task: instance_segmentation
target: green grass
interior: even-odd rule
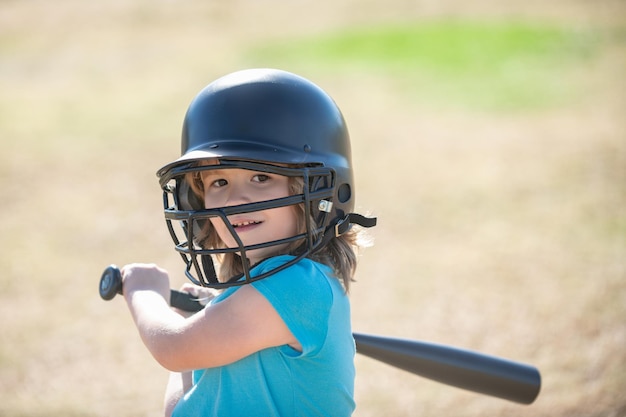
[[[444,20],[440,21],[405,23],[351,28],[317,36],[256,46],[249,54],[251,59],[276,65],[295,65],[307,68],[312,66],[324,69],[349,73],[365,71],[395,79],[398,88],[411,94],[415,98],[493,110],[511,110],[541,108],[576,98],[578,92],[572,78],[576,68],[596,53],[597,35],[591,32],[556,26],[521,22],[483,22],[463,20]]]

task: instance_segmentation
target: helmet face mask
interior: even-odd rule
[[[323,90],[304,78],[279,70],[261,69],[240,71],[221,78],[210,84],[197,95],[189,106],[183,126],[182,157],[158,170],[163,195],[166,223],[176,248],[186,263],[186,276],[195,284],[217,288],[244,284],[264,278],[293,264],[319,250],[332,239],[345,231],[354,218],[349,217],[354,206],[354,192],[349,135],[341,112],[334,102]],[[203,199],[189,181],[204,171],[233,168],[282,175],[303,184],[298,191],[287,197],[227,207],[205,208]],[[302,215],[302,229],[293,237],[246,246],[228,220],[228,216],[293,205]],[[286,246],[293,249],[290,253],[294,258],[277,269],[252,277],[247,254],[256,249]],[[218,261],[233,254],[240,256],[242,273],[218,281],[213,258]],[[229,247],[213,238],[205,239],[211,231],[210,222],[220,218],[236,242],[235,247]]]
[[[221,160],[216,164],[209,165],[189,162],[170,171],[161,177],[163,192],[166,223],[176,249],[181,255],[187,266],[186,275],[195,284],[217,288],[239,285],[255,281],[268,275],[251,277],[247,253],[259,249],[289,245],[295,258],[283,266],[287,267],[320,248],[323,241],[324,231],[330,220],[329,210],[332,206],[335,176],[333,170],[325,167],[286,167],[254,162]],[[285,197],[231,206],[206,209],[202,200],[189,184],[189,177],[203,172],[224,169],[241,169],[285,176],[302,184],[301,192]],[[293,236],[251,245],[245,245],[228,219],[228,216],[272,209],[281,207],[292,207],[302,213],[302,230]],[[243,272],[224,283],[218,280],[213,265],[213,257],[219,257],[231,253],[237,254],[241,260]],[[216,233],[209,225],[218,218],[226,227],[237,244],[232,247],[227,247],[221,242],[215,242]],[[208,234],[215,243],[211,246],[204,243]]]

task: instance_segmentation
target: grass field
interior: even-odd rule
[[[542,371],[543,389],[536,403],[525,406],[466,392],[411,375],[364,357],[357,357],[357,416],[496,416],[605,417],[626,415],[626,19],[626,3],[617,0],[536,2],[436,2],[279,1],[181,2],[136,0],[43,2],[11,0],[0,5],[0,182],[4,195],[0,213],[0,416],[159,416],[166,375],[144,349],[121,299],[105,304],[96,293],[100,273],[108,263],[156,262],[170,270],[176,286],[183,282],[181,262],[173,250],[163,219],[156,169],[178,156],[180,128],[187,104],[199,89],[222,74],[245,67],[272,66],[298,72],[324,87],[342,108],[352,135],[359,210],[379,216],[379,226],[371,232],[376,245],[364,251],[352,294],[353,328],[358,331],[425,340],[468,348],[533,364]]]

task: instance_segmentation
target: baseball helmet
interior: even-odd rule
[[[183,123],[181,146],[181,157],[163,167],[157,172],[162,190],[166,223],[176,249],[181,255],[186,265],[185,275],[195,284],[217,288],[240,285],[262,279],[316,252],[334,238],[344,233],[355,223],[368,227],[375,225],[375,220],[353,213],[355,197],[349,135],[343,116],[334,101],[320,88],[304,78],[288,72],[272,69],[252,69],[235,72],[218,79],[207,86],[191,101]],[[208,170],[235,168],[301,178],[302,193],[278,199],[217,208],[205,209],[203,199],[193,192],[189,174]],[[238,238],[236,230],[227,220],[231,215],[299,204],[304,206],[306,231],[293,237],[247,246]],[[291,242],[301,242],[293,259],[277,269],[252,277],[246,256],[247,251]],[[202,247],[198,235],[208,220],[215,217],[221,218],[237,243],[235,248]],[[235,252],[241,257],[243,273],[226,281],[217,279],[213,256]],[[218,160],[217,164],[202,164],[207,160]]]

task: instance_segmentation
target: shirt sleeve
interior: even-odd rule
[[[327,336],[330,311],[333,300],[333,295],[326,274],[319,268],[323,266],[309,260],[305,259],[275,274],[251,284],[266,298],[278,313],[294,336],[302,346],[302,355],[313,355],[322,347]],[[277,257],[261,265],[258,273],[262,273],[268,269],[274,268],[284,261]]]

